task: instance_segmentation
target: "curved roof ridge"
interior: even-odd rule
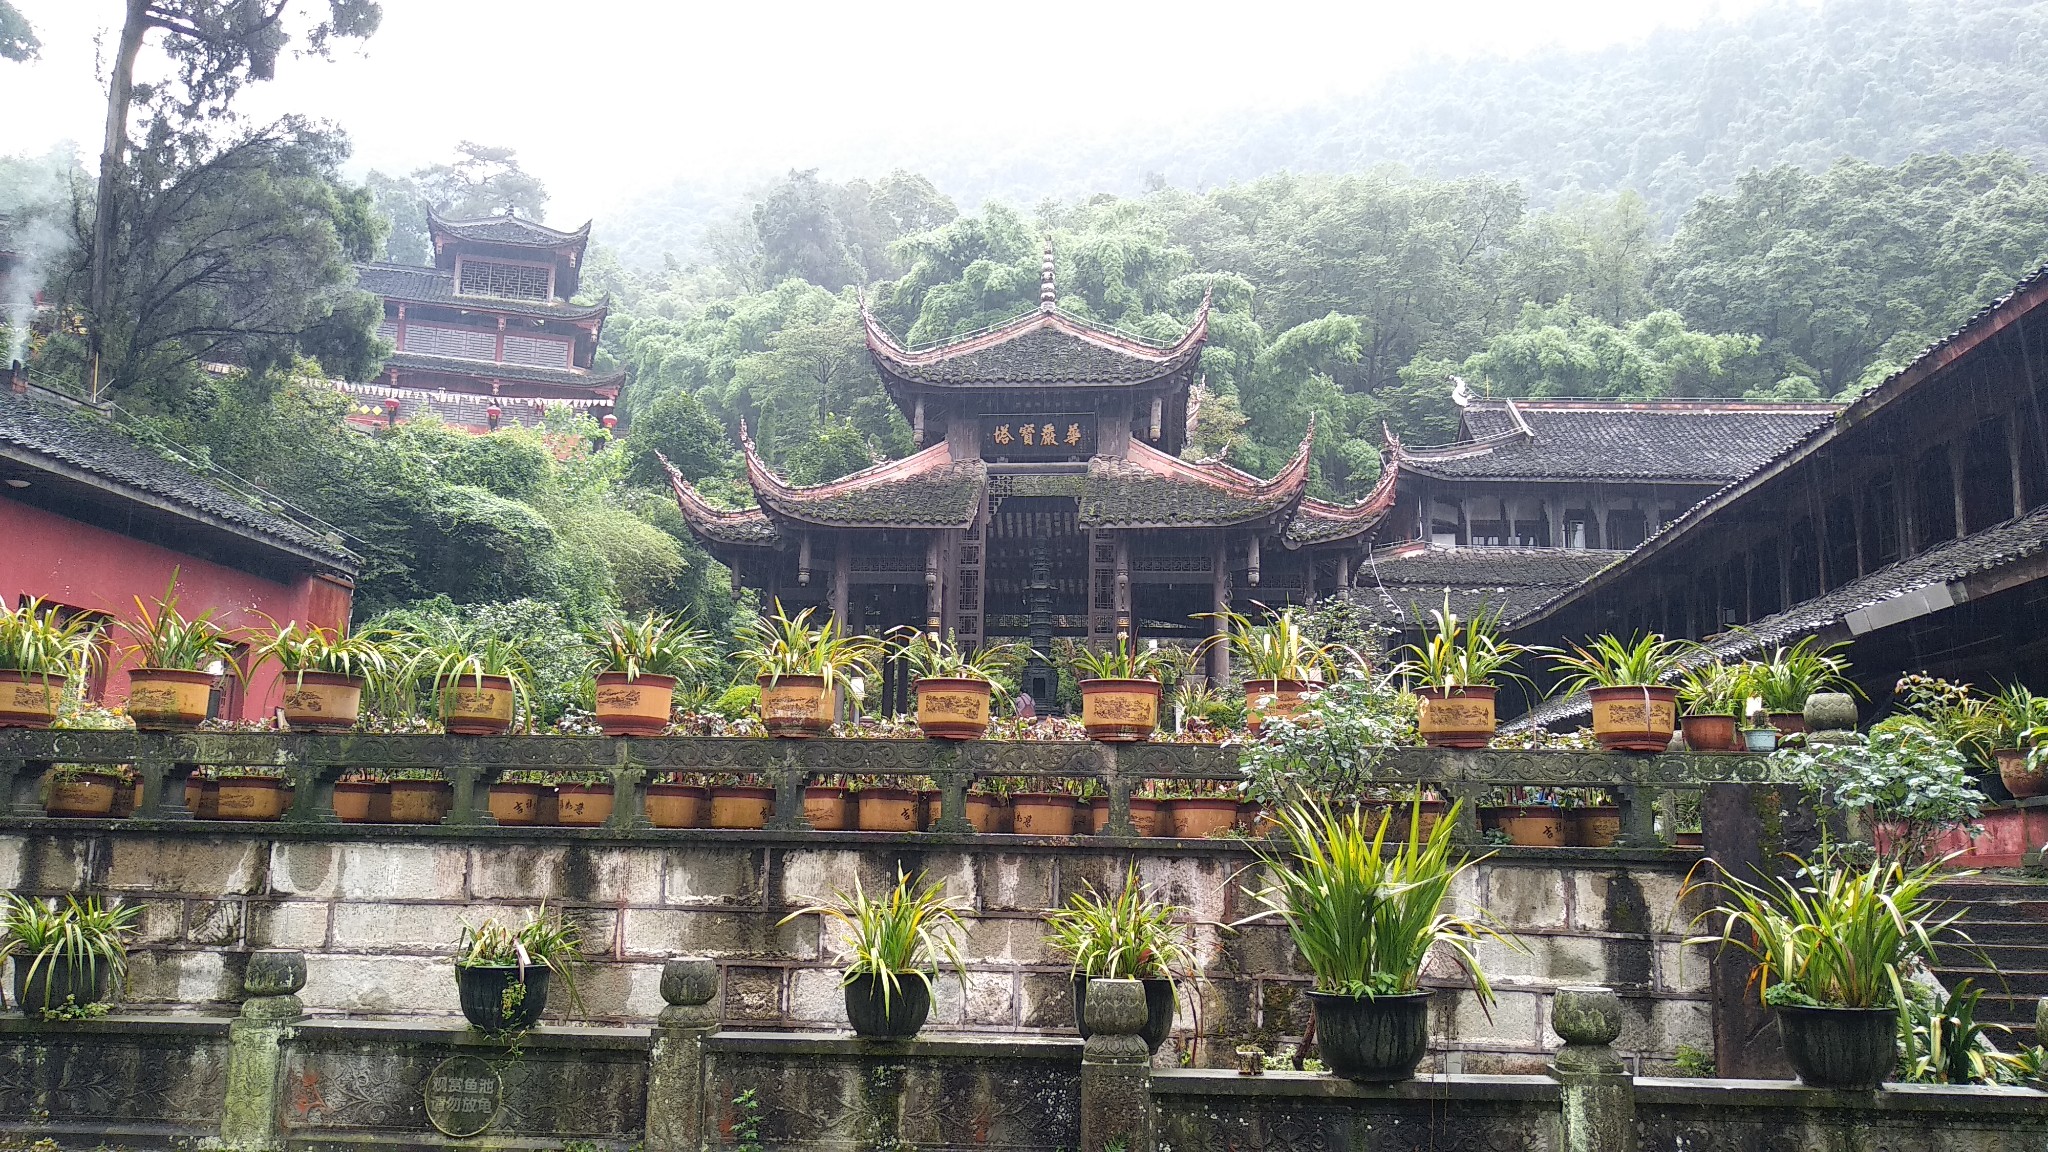
[[[1163,477],[1192,480],[1251,496],[1267,496],[1297,487],[1305,488],[1316,423],[1312,417],[1303,441],[1290,461],[1271,479],[1263,479],[1228,464],[1188,461],[1170,455],[1135,438],[1130,441],[1129,462]]]
[[[429,223],[454,230],[512,222],[562,243],[587,240],[594,221],[588,219],[578,228],[572,231],[556,229],[538,221],[507,213],[477,217],[457,218],[444,216],[429,205],[427,212]]]
[[[948,443],[942,440],[927,448],[899,460],[886,460],[834,480],[814,485],[796,485],[777,474],[759,454],[743,418],[740,423],[740,438],[747,466],[750,484],[759,492],[763,487],[780,496],[795,499],[836,495],[883,482],[919,475],[954,463]]]
[[[710,504],[665,456],[657,450],[655,454],[666,473],[671,488],[686,516],[692,519],[713,523],[736,524],[760,519],[764,516],[759,508],[734,510],[722,509]]]
[[[860,307],[870,349],[908,366],[929,364],[993,347],[1035,330],[1050,329],[1112,351],[1163,364],[1177,360],[1206,339],[1213,289],[1206,291],[1195,320],[1179,340],[1169,346],[1156,346],[1114,331],[1059,308],[1040,306],[988,328],[914,351],[895,338],[878,321],[864,297]]]

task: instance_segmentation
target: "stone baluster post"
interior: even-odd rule
[[[306,982],[306,965],[303,952],[265,949],[251,954],[243,976],[244,1001],[239,1016],[230,1024],[227,1081],[221,1124],[221,1141],[224,1147],[248,1151],[283,1148],[277,1122],[283,1074],[282,1042],[305,1012],[297,993]]]
[[[1561,1085],[1563,1152],[1634,1152],[1637,1147],[1633,1079],[1611,1046],[1623,1028],[1622,1002],[1613,990],[1603,987],[1560,987],[1552,1002],[1552,1027],[1567,1042],[1553,1059],[1550,1072]]]
[[[703,1047],[705,1039],[718,1028],[720,979],[716,963],[708,959],[672,959],[664,966],[659,987],[666,1005],[658,1017],[651,1055],[647,1097],[646,1152],[696,1152],[702,1146],[705,1117],[703,1094]]]
[[[1091,978],[1088,983],[1084,1017],[1091,1034],[1084,1043],[1081,1075],[1081,1152],[1155,1152],[1156,1119],[1150,1094],[1150,1050],[1139,1034],[1147,1019],[1147,1005],[1142,983],[1136,980]]]

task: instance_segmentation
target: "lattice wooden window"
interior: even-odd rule
[[[550,271],[545,267],[484,261],[463,261],[458,292],[462,294],[517,299],[548,299],[550,295]]]
[[[508,335],[504,339],[504,362],[552,368],[571,368],[571,345],[566,341],[555,339]]]

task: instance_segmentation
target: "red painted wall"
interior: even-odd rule
[[[26,596],[36,596],[73,608],[103,613],[122,621],[134,617],[134,597],[159,598],[177,570],[181,611],[189,616],[214,608],[216,621],[229,628],[268,627],[261,612],[282,623],[293,620],[329,628],[346,625],[351,608],[351,587],[309,572],[286,584],[189,556],[0,496],[0,597],[12,609]],[[281,693],[274,667],[267,667],[248,681],[236,719],[264,717],[277,707]],[[104,702],[115,705],[126,699],[128,662],[117,650],[129,640],[115,627]]]

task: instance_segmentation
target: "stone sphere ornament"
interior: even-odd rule
[[[710,1004],[719,992],[719,975],[716,963],[712,960],[699,958],[675,958],[665,963],[661,973],[660,992],[665,1003],[670,1005],[695,1007]]]
[[[304,953],[293,950],[258,950],[250,954],[242,982],[245,995],[252,997],[272,997],[292,995],[303,989],[307,978],[307,969]]]
[[[1568,986],[1557,989],[1552,1002],[1552,1027],[1568,1044],[1584,1046],[1610,1046],[1621,1034],[1624,1022],[1623,1008],[1618,994],[1610,988],[1595,986]]]

